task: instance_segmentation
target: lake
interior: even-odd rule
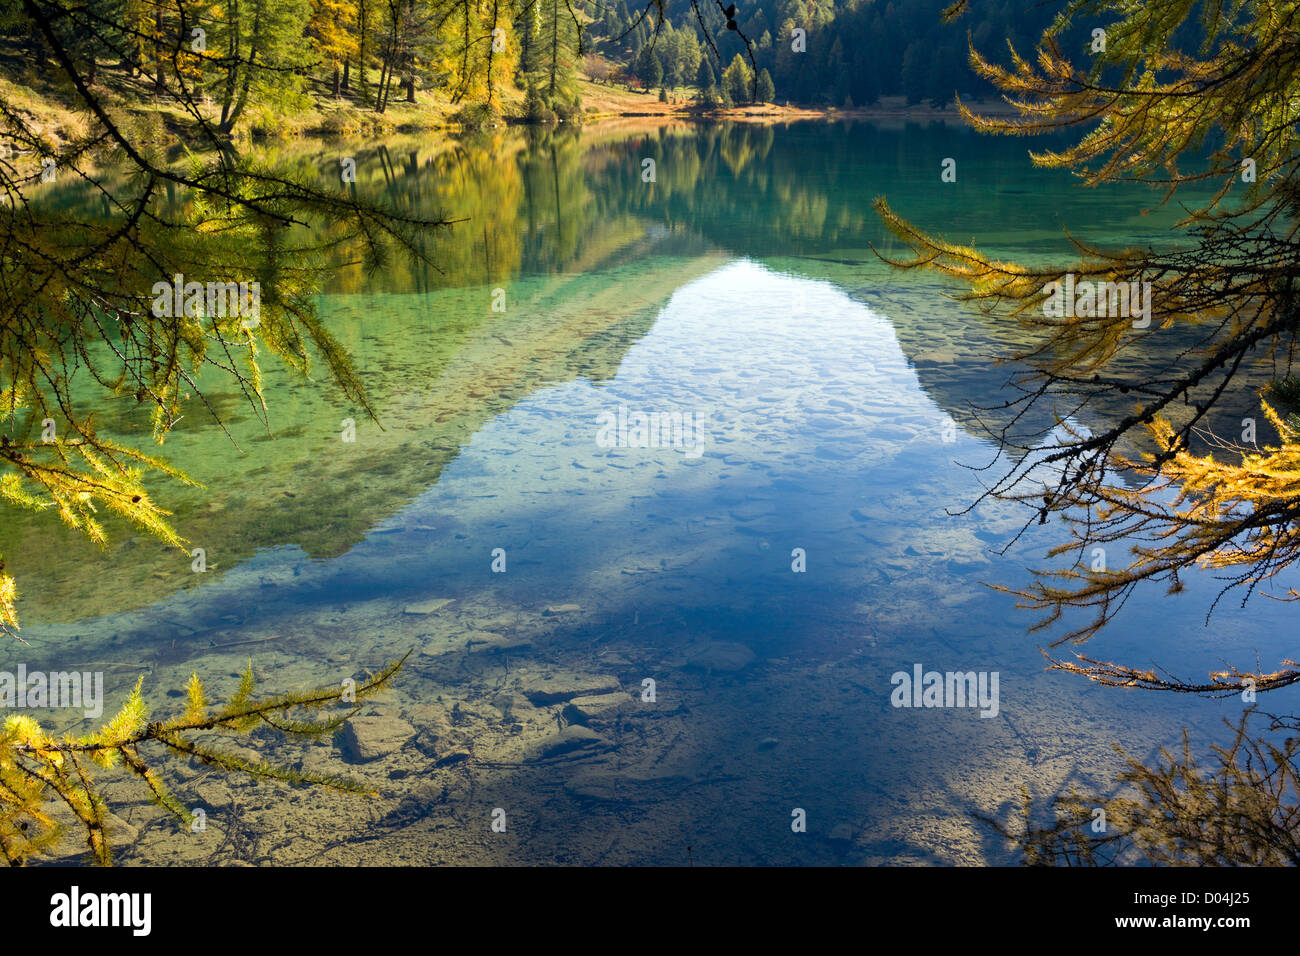
[[[245,746],[292,766],[348,773],[379,792],[372,800],[232,778],[173,762],[165,773],[181,800],[208,813],[204,832],[181,833],[127,784],[108,785],[127,863],[424,864],[1007,864],[1015,857],[973,813],[1007,816],[1025,788],[1041,802],[1073,787],[1107,789],[1123,763],[1112,743],[1144,759],[1190,730],[1198,753],[1227,740],[1243,703],[1103,688],[1046,669],[1034,615],[988,585],[1023,585],[1066,530],[1053,522],[1012,542],[1027,516],[1011,503],[974,503],[996,448],[979,422],[1003,400],[1018,329],[951,298],[958,289],[931,276],[893,271],[871,249],[899,254],[870,207],[879,194],[911,221],[1009,260],[1069,255],[1066,233],[1117,246],[1163,239],[1175,215],[1142,188],[1087,190],[1065,174],[1032,169],[1024,141],[982,138],[958,126],[902,122],[613,126],[576,131],[497,130],[473,139],[398,137],[382,145],[314,142],[267,149],[267,157],[327,183],[353,158],[358,194],[461,221],[427,237],[435,265],[334,263],[318,312],[354,357],[378,420],[336,394],[322,371],[306,379],[268,368],[269,432],[229,383],[209,374],[201,381],[229,436],[195,400],[161,452],[205,488],[160,483],[152,492],[205,564],[118,525],[103,552],[42,516],[6,514],[0,547],[20,585],[27,647],[12,648],[13,666],[103,672],[110,713],[140,675],[155,714],[171,712],[192,670],[226,694],[249,658],[268,691],[357,678],[414,649],[395,684],[350,736],[304,743],[257,731]],[[1221,582],[1207,574],[1190,577],[1181,596],[1139,591],[1116,623],[1082,649],[1095,658],[1163,666],[1184,677],[1284,658],[1285,603],[1226,601],[1205,621]],[[125,403],[96,410],[105,432],[148,445],[148,421]],[[964,702],[948,680],[936,705],[909,682],[929,672],[973,676]],[[1258,402],[1248,394],[1226,401],[1215,424],[1232,434]],[[91,726],[78,712],[50,711],[42,719],[70,732]],[[956,159],[957,182],[940,182],[943,159]],[[1128,409],[1100,407],[1088,427]]]

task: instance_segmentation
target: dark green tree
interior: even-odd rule
[[[653,43],[647,43],[641,49],[635,61],[634,73],[646,90],[663,83],[663,69],[653,47]]]
[[[717,79],[709,59],[707,56],[703,56],[700,61],[696,77],[696,84],[701,90],[705,90],[716,87],[717,83]]]

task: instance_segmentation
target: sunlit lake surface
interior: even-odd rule
[[[1027,517],[1008,504],[971,505],[994,449],[970,407],[995,405],[1013,368],[992,363],[1014,343],[1014,330],[951,299],[935,279],[890,272],[869,247],[892,250],[869,205],[881,193],[909,220],[1008,258],[1066,253],[1064,227],[1093,241],[1126,244],[1160,237],[1173,217],[1139,189],[1098,192],[1030,167],[1023,141],[984,140],[953,126],[817,124],[500,135],[486,140],[299,145],[280,158],[324,179],[355,156],[359,193],[467,221],[429,238],[439,270],[398,262],[376,276],[340,262],[319,313],[354,355],[379,421],[336,396],[322,372],[305,381],[270,370],[270,434],[226,382],[205,380],[234,441],[195,403],[162,451],[206,488],[159,484],[154,493],[208,567],[121,527],[102,553],[47,520],[6,514],[0,546],[20,584],[27,646],[7,649],[14,666],[105,671],[112,709],[141,673],[154,712],[167,713],[192,669],[226,693],[250,657],[268,690],[343,681],[415,648],[393,690],[370,707],[373,752],[341,739],[302,744],[259,733],[253,744],[276,760],[353,774],[380,791],[373,800],[232,780],[184,765],[168,770],[178,796],[209,814],[205,833],[182,833],[122,784],[108,794],[134,841],[123,862],[664,864],[1011,863],[1010,851],[971,814],[1008,814],[1024,787],[1041,801],[1073,786],[1106,788],[1121,765],[1113,741],[1144,758],[1189,728],[1199,751],[1226,737],[1243,704],[1100,688],[1046,670],[1032,616],[986,584],[1023,584],[1064,528],[1036,527],[1000,555]],[[1198,679],[1224,663],[1267,668],[1285,656],[1291,608],[1276,601],[1226,602],[1205,622],[1220,582],[1207,574],[1192,577],[1180,597],[1142,591],[1086,652]],[[998,673],[998,708],[894,708],[891,674],[923,670]],[[687,424],[667,447],[637,447],[636,415],[656,414]],[[147,424],[125,406],[99,410],[105,428],[147,443]],[[1225,433],[1256,405],[1246,394],[1221,413]],[[939,182],[944,157],[958,159],[958,183]],[[55,727],[81,729],[80,714],[49,713]],[[645,157],[656,159],[656,182],[641,180]]]

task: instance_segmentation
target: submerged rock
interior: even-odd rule
[[[842,845],[850,844],[855,840],[857,833],[857,827],[851,824],[845,823],[841,823],[833,827],[828,837],[831,842]]]
[[[535,712],[533,705],[524,695],[511,691],[499,693],[492,701],[492,706],[498,710],[503,718],[510,718],[515,715],[527,716]]]
[[[368,762],[397,751],[415,736],[415,729],[405,721],[392,716],[365,716],[353,718],[346,723],[341,734],[341,748],[348,759],[354,762]]]
[[[576,604],[560,604],[556,605],[550,605],[545,608],[543,612],[543,616],[555,616],[563,614],[582,612],[581,606]]]
[[[565,790],[574,796],[603,802],[626,803],[651,803],[669,799],[676,796],[694,781],[684,774],[667,773],[655,775],[647,775],[631,772],[616,772],[600,768],[576,774],[565,783]]]
[[[594,748],[606,742],[602,736],[583,726],[570,726],[557,733],[547,737],[536,744],[529,755],[532,760],[548,759]]]
[[[617,678],[607,675],[568,675],[548,678],[539,678],[526,683],[522,691],[534,705],[542,705],[566,701],[576,697],[606,694],[620,689],[620,684]]]
[[[750,665],[755,659],[755,654],[748,648],[739,644],[727,642],[710,642],[687,651],[686,668],[710,671],[734,672],[739,671]]]
[[[222,783],[209,779],[198,784],[194,788],[194,793],[204,806],[212,810],[221,810],[229,807],[234,802],[230,789]]]
[[[139,835],[139,830],[122,818],[110,812],[103,816],[104,831],[110,844],[115,847],[127,847],[137,842]]]
[[[470,631],[465,634],[466,648],[469,652],[492,652],[497,653],[514,650],[521,650],[532,646],[532,638],[519,636],[508,637],[496,632],[484,631]]]
[[[592,719],[611,715],[632,704],[632,698],[624,691],[606,694],[581,696],[572,699],[563,712],[564,718],[572,723],[582,724]]]
[[[408,604],[403,609],[403,613],[409,615],[430,615],[435,613],[453,602],[453,599],[439,598]]]
[[[416,786],[412,791],[401,799],[397,806],[378,821],[378,825],[384,827],[404,827],[417,823],[428,816],[435,807],[445,803],[448,797],[447,787],[428,781],[424,781]]]

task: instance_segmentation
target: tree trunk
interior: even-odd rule
[[[229,134],[246,106],[251,84],[251,79],[261,42],[262,4],[257,3],[247,62],[244,69],[241,86],[237,101],[227,114],[223,109],[224,118],[219,130],[224,134]]]
[[[156,69],[154,88],[155,94],[165,94],[166,88],[164,70],[164,56],[163,35],[165,26],[163,16],[162,7],[160,6],[155,18],[156,42],[155,71]]]
[[[333,71],[333,81],[332,85],[333,89],[333,96],[337,98],[340,94],[341,90],[341,76],[339,67],[336,62]]]
[[[377,86],[374,110],[380,114],[385,111],[387,103],[387,95],[391,74],[391,62],[390,57],[387,52],[380,58],[381,70]]]
[[[558,63],[559,25],[559,15],[557,0],[552,0],[552,40],[549,93],[553,104],[556,90],[556,86]]]
[[[221,114],[218,125],[219,129],[225,130],[230,120],[230,112],[233,105],[238,72],[239,36],[241,25],[240,9],[238,0],[232,0],[230,7],[229,35],[227,44],[228,64],[226,68],[226,79],[222,102]]]
[[[341,87],[343,93],[350,93],[350,57],[344,61],[343,68]]]
[[[406,50],[402,58],[408,70],[401,83],[406,93],[406,102],[414,104],[416,100],[415,92],[416,78],[416,55],[413,43],[410,38],[416,23],[415,0],[407,0],[404,21],[404,32],[407,36],[401,46]],[[394,53],[398,50],[396,35]]]
[[[33,49],[38,69],[43,70],[47,67],[47,53],[45,41],[34,23],[29,28],[29,47]]]
[[[368,94],[366,82],[366,53],[367,25],[367,5],[366,0],[359,0],[359,9],[358,28],[359,42],[358,65],[358,87],[360,96],[363,102],[368,101]]]

